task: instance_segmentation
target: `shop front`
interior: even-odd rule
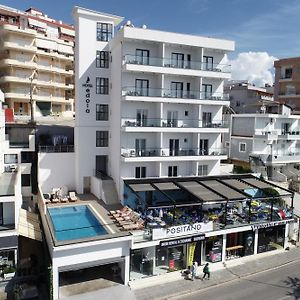
[[[286,225],[282,225],[278,226],[266,228],[263,228],[258,230],[258,248],[256,252],[261,253],[278,249],[283,249],[284,245],[285,237],[285,229]]]
[[[221,262],[222,260],[223,238],[223,236],[221,235],[216,235],[218,236],[214,236],[208,237],[206,238],[203,247],[203,253],[204,253],[203,257],[203,261],[206,262],[212,262],[210,263]]]

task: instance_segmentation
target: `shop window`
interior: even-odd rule
[[[218,262],[222,261],[222,252],[223,238],[220,234],[220,236],[215,236],[207,238],[206,237],[205,244],[205,255],[204,259],[208,262]]]
[[[131,251],[131,256],[130,275],[130,279],[132,280],[147,276],[152,276],[153,274],[153,269],[154,251],[154,247],[147,247],[149,248],[136,249]]]
[[[272,227],[263,229],[259,229],[258,234],[258,253],[261,253],[278,249],[282,249],[284,245],[285,227],[286,226],[279,226],[275,227]]]

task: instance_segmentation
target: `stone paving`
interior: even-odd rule
[[[230,261],[221,269],[212,271],[210,280],[205,280],[195,279],[194,281],[186,280],[182,277],[181,279],[170,282],[163,282],[163,279],[157,278],[157,283],[156,285],[144,287],[140,286],[135,286],[133,290],[137,300],[142,300],[169,299],[173,297],[190,293],[199,290],[211,287],[231,281],[236,280],[240,277],[244,277],[256,273],[276,268],[282,265],[288,264],[294,261],[300,260],[300,251],[299,247],[288,251],[271,252],[260,254],[258,256],[242,258],[234,261]],[[201,275],[202,268],[200,265],[198,274]]]

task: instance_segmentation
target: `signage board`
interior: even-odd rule
[[[164,241],[160,241],[160,244],[158,244],[162,247],[174,246],[186,244],[191,243],[193,243],[204,240],[205,239],[205,235],[203,234],[201,235],[193,236],[189,237],[185,237],[178,239],[168,240]]]
[[[88,75],[86,81],[84,84],[81,85],[85,88],[85,101],[86,105],[85,110],[86,113],[90,113],[90,107],[91,95],[91,91],[90,89],[94,86],[90,83],[90,79]]]
[[[213,222],[211,221],[207,223],[198,223],[181,225],[177,226],[173,226],[166,228],[153,228],[152,231],[152,239],[155,240],[161,239],[176,238],[181,236],[190,235],[195,235],[214,230],[213,229]]]
[[[264,223],[251,225],[252,230],[267,228],[272,227],[288,224],[286,223],[293,223],[296,221],[293,219],[289,219],[291,220],[286,220],[276,221]]]

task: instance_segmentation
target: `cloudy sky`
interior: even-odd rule
[[[69,23],[73,22],[71,14],[72,8],[76,5],[118,15],[124,16],[126,20],[131,20],[136,27],[146,23],[149,28],[229,39],[234,40],[236,44],[236,50],[228,56],[232,67],[232,79],[248,79],[259,85],[273,82],[273,61],[279,58],[299,56],[300,44],[300,16],[300,0],[170,0],[50,0],[1,0],[1,4],[24,10],[31,6],[42,10],[51,17],[62,20]]]

